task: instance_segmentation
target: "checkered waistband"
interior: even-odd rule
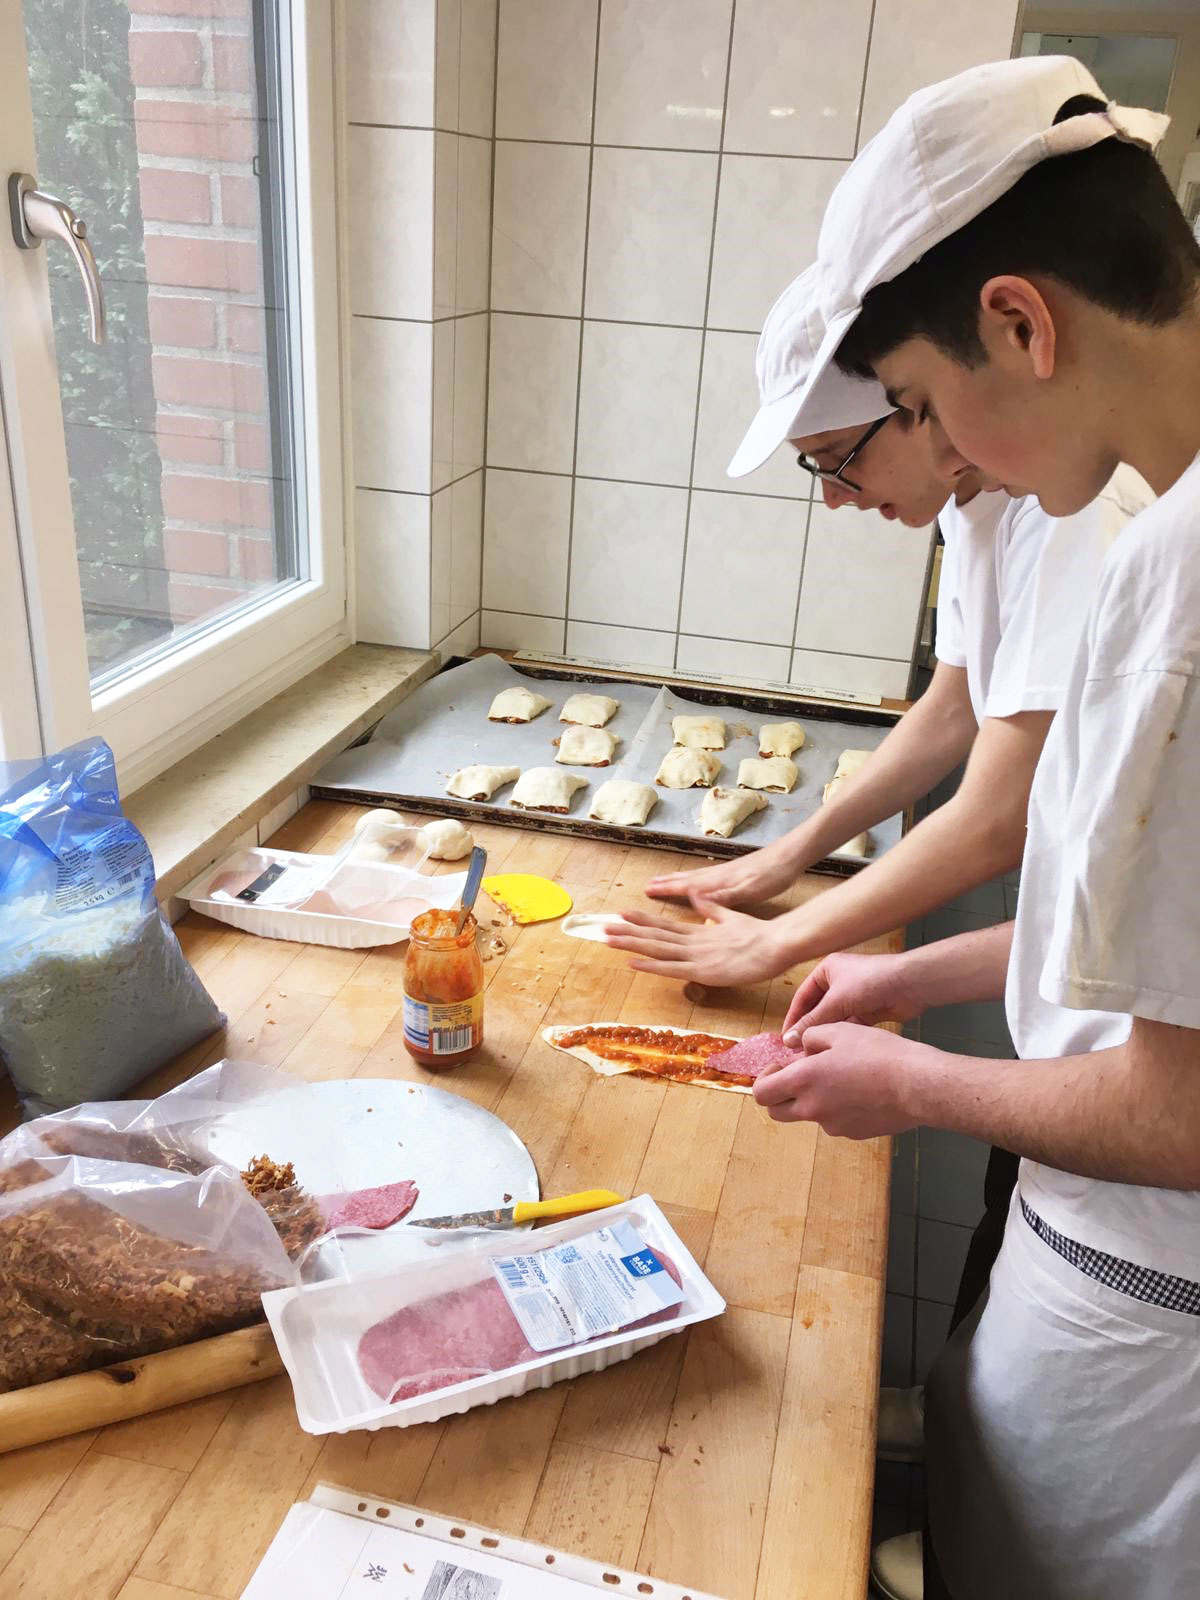
[[[1200,1283],[1149,1269],[1080,1243],[1063,1235],[1049,1225],[1020,1197],[1021,1210],[1025,1220],[1042,1241],[1081,1272],[1116,1291],[1145,1303],[1200,1317]]]

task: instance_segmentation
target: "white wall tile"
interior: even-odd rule
[[[671,630],[676,626],[688,497],[686,489],[578,478],[576,484],[571,549],[569,616],[578,620]]]
[[[491,469],[487,472],[483,575],[483,604],[489,609],[562,617],[565,611],[570,524],[571,478]]]
[[[450,603],[451,625],[456,627],[479,610],[481,599],[481,566],[483,527],[483,499],[484,475],[482,469],[455,483],[448,492],[452,498],[452,548],[450,578]]]
[[[818,233],[829,197],[848,164],[837,161],[726,155],[722,163],[707,326],[758,332],[780,292],[816,257]]]
[[[288,821],[295,815],[305,801],[301,799],[301,790],[297,789],[290,792],[263,816],[257,822],[257,839],[259,844],[265,844]]]
[[[488,465],[563,473],[572,471],[579,350],[579,322],[565,319],[497,314],[491,317],[487,451]]]
[[[795,645],[808,649],[909,658],[913,649],[917,614],[923,592],[932,530],[914,530],[871,511],[861,511],[849,506],[833,511],[817,500],[812,506],[802,592],[795,634]]]
[[[456,306],[459,241],[459,201],[458,196],[459,138],[451,133],[439,132],[434,135],[433,182],[433,317],[453,316]]]
[[[433,324],[433,399],[431,453],[431,488],[436,491],[449,484],[454,478],[455,370],[455,335],[457,323],[453,320],[446,320]]]
[[[945,5],[942,0],[876,0],[863,104],[859,148],[869,141],[911,93],[983,62],[1007,58],[1011,55],[1017,8],[1016,0],[978,0],[969,4]]]
[[[729,38],[731,0],[607,0],[602,8],[597,74],[595,139],[602,144],[624,144],[667,148],[715,150],[719,147]]]
[[[348,224],[355,243],[349,257],[350,303],[353,314],[427,319],[432,315],[433,273],[434,134],[430,131],[350,126],[347,130],[347,186]]]
[[[804,549],[804,524],[794,505],[785,501],[694,491],[688,531],[680,631],[700,635],[778,644],[790,644]]]
[[[784,445],[756,472],[737,479],[728,478],[726,469],[760,405],[755,370],[756,337],[752,334],[711,332],[705,334],[696,453],[693,481],[696,486],[753,495],[782,495],[807,501],[811,492],[810,478],[796,465],[795,454]]]
[[[727,152],[849,158],[854,152],[872,0],[806,0],[802,9],[792,0],[737,0],[724,145]],[[924,43],[920,35],[913,35],[909,46],[915,51]]]
[[[607,626],[575,621],[568,623],[566,653],[573,656],[586,656],[630,666],[645,666],[668,669],[674,664],[675,634],[634,628]]]
[[[462,0],[430,0],[436,11],[435,117],[437,128],[450,132],[457,132],[459,124],[460,72],[460,51],[462,8]]]
[[[492,252],[492,310],[578,316],[581,312],[590,153],[584,146],[498,141],[495,147],[495,195]]]
[[[709,154],[600,148],[594,151],[589,226],[585,313],[589,317],[698,326],[703,325],[710,241],[713,227],[717,156]]]
[[[501,138],[587,142],[591,135],[597,8],[598,0],[500,0],[495,133]]]
[[[564,623],[559,619],[492,611],[484,609],[480,619],[480,644],[486,648],[514,650],[525,649],[555,654],[563,654]]]
[[[457,479],[482,467],[484,463],[485,445],[484,433],[486,408],[488,319],[486,314],[457,318],[454,322],[454,378],[452,454],[452,476]]]
[[[790,683],[809,689],[821,689],[837,693],[860,694],[902,699],[906,697],[911,670],[911,662],[861,656],[843,655],[799,649],[793,651]]]
[[[493,132],[494,78],[497,11],[497,0],[461,0],[459,109],[458,126],[460,132],[490,138]]]
[[[359,489],[355,495],[357,635],[361,642],[424,648],[430,643],[430,501],[428,496],[372,492]]]
[[[453,523],[452,488],[448,487],[432,496],[430,512],[430,642],[440,640],[450,631],[452,624],[450,597],[453,548]]]
[[[687,485],[694,423],[701,336],[696,330],[637,325],[584,322],[577,472],[587,476]]]
[[[787,682],[791,653],[787,647],[724,640],[683,634],[679,637],[676,661],[677,670],[681,672],[705,672],[761,681]]]
[[[364,487],[429,492],[431,485],[432,377],[433,363],[432,324],[351,319],[351,350],[354,469],[357,483]]]
[[[453,630],[444,639],[435,642],[445,658],[456,655],[469,656],[479,648],[481,628],[480,613],[477,612]]]
[[[427,127],[434,124],[434,8],[430,0],[342,0],[346,69],[346,115],[349,121]]]
[[[491,144],[481,139],[462,137],[458,139],[457,220],[457,257],[455,309],[458,315],[487,311],[489,303],[491,212]]]

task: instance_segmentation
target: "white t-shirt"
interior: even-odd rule
[[[1068,688],[1035,775],[1006,1003],[1009,1027],[1019,1056],[1029,1059],[1071,1056],[1123,1043],[1134,1015],[1200,1030],[1200,682],[1200,456],[1169,491],[1139,516],[1113,545],[1101,570]],[[1021,1192],[1046,1221],[1069,1237],[1159,1270],[1200,1281],[1200,1194],[1092,1181],[1025,1160],[1021,1174]]]
[[[1003,492],[981,493],[961,507],[951,500],[937,518],[945,542],[938,600],[936,652],[939,661],[966,669],[968,689],[977,722],[1029,710],[1057,710],[1061,703],[1089,599],[1105,552],[1126,523],[1154,497],[1139,474],[1122,465],[1096,500],[1075,516],[1057,519],[1045,513],[1034,495],[1015,500]]]

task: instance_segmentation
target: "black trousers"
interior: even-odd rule
[[[1017,1181],[1019,1158],[1007,1151],[992,1147],[984,1182],[985,1213],[973,1233],[964,1263],[950,1325],[951,1332],[969,1315],[986,1288],[1003,1239],[1011,1195]],[[967,1596],[953,1597],[940,1573],[929,1528],[926,1523],[923,1540],[924,1600],[970,1600]]]

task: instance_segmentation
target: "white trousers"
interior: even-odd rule
[[[982,1304],[953,1336],[926,1383],[926,1421],[929,1521],[939,1565],[955,1600],[1200,1600],[1200,1318],[1140,1303],[1092,1280],[1051,1250],[1024,1221],[1014,1192],[1004,1242]]]

